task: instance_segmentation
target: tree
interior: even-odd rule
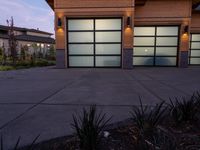
[[[33,51],[32,58],[34,62],[36,58],[36,52],[37,54],[38,47],[36,43],[34,43],[30,46],[33,48]]]
[[[25,45],[21,47],[21,60],[24,60],[22,61],[26,60],[26,55],[28,50],[28,46],[26,45]]]
[[[53,45],[51,45],[49,49],[49,59],[54,60],[55,60],[55,54],[56,56],[55,52],[55,49]]]
[[[7,57],[5,47],[3,42],[2,51],[2,65],[6,65],[7,61]]]
[[[1,46],[0,49],[0,60],[2,64],[3,58],[3,50]]]
[[[11,19],[12,20],[7,20],[7,24],[9,28],[8,33],[9,40],[8,38],[9,44],[9,49],[11,53],[11,57],[13,62],[14,67],[16,65],[17,53],[17,49],[16,51],[17,46],[17,42],[15,37],[14,26],[14,21],[12,16]]]

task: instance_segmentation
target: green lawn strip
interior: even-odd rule
[[[25,61],[23,62],[19,62],[15,65],[17,66],[7,65],[0,65],[0,71],[8,71],[13,70],[26,69],[36,67],[40,67],[51,66],[55,65],[55,61],[54,61],[38,60],[34,62],[29,62]]]

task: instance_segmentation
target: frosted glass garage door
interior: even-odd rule
[[[200,65],[200,34],[191,34],[190,51],[189,57],[189,61],[190,65]]]
[[[122,36],[122,22],[121,18],[105,19],[95,18],[97,19],[69,19],[67,20],[68,24],[68,35],[67,39],[68,59],[68,66],[71,67],[120,67],[121,65],[121,58]]]
[[[133,65],[136,66],[176,66],[177,64],[177,59],[178,43],[179,27],[177,26],[149,26],[147,27],[135,27],[134,30],[134,44],[133,61]]]

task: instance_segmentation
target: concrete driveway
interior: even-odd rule
[[[39,68],[23,70],[3,72],[0,72],[0,131],[3,136],[5,145],[7,148],[11,146],[16,142],[18,137],[21,136],[23,145],[29,143],[39,134],[41,134],[39,141],[45,140],[73,133],[70,124],[72,121],[72,114],[76,112],[80,112],[84,106],[86,107],[92,104],[96,104],[99,108],[104,110],[109,116],[113,116],[113,122],[122,120],[129,117],[129,110],[132,105],[138,105],[139,100],[138,97],[140,96],[145,104],[153,105],[163,100],[169,101],[169,97],[176,97],[189,96],[195,91],[200,91],[200,67],[192,67],[184,69],[176,68],[136,68],[132,70],[112,69],[55,69],[51,67]]]

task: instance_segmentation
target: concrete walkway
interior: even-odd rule
[[[39,134],[41,134],[39,141],[45,140],[73,133],[70,124],[72,121],[72,114],[76,112],[80,112],[84,106],[86,107],[92,104],[97,104],[99,108],[104,110],[109,116],[113,115],[113,122],[122,120],[129,117],[129,113],[131,105],[138,105],[139,100],[138,97],[140,96],[145,104],[153,105],[163,100],[169,101],[169,97],[176,97],[189,96],[195,91],[200,91],[200,67],[191,67],[186,69],[174,68],[136,68],[133,70],[111,69],[55,69],[50,67],[14,71],[0,72],[0,131],[4,138],[5,145],[7,148],[15,144],[20,135],[22,139],[22,144],[28,144]]]

